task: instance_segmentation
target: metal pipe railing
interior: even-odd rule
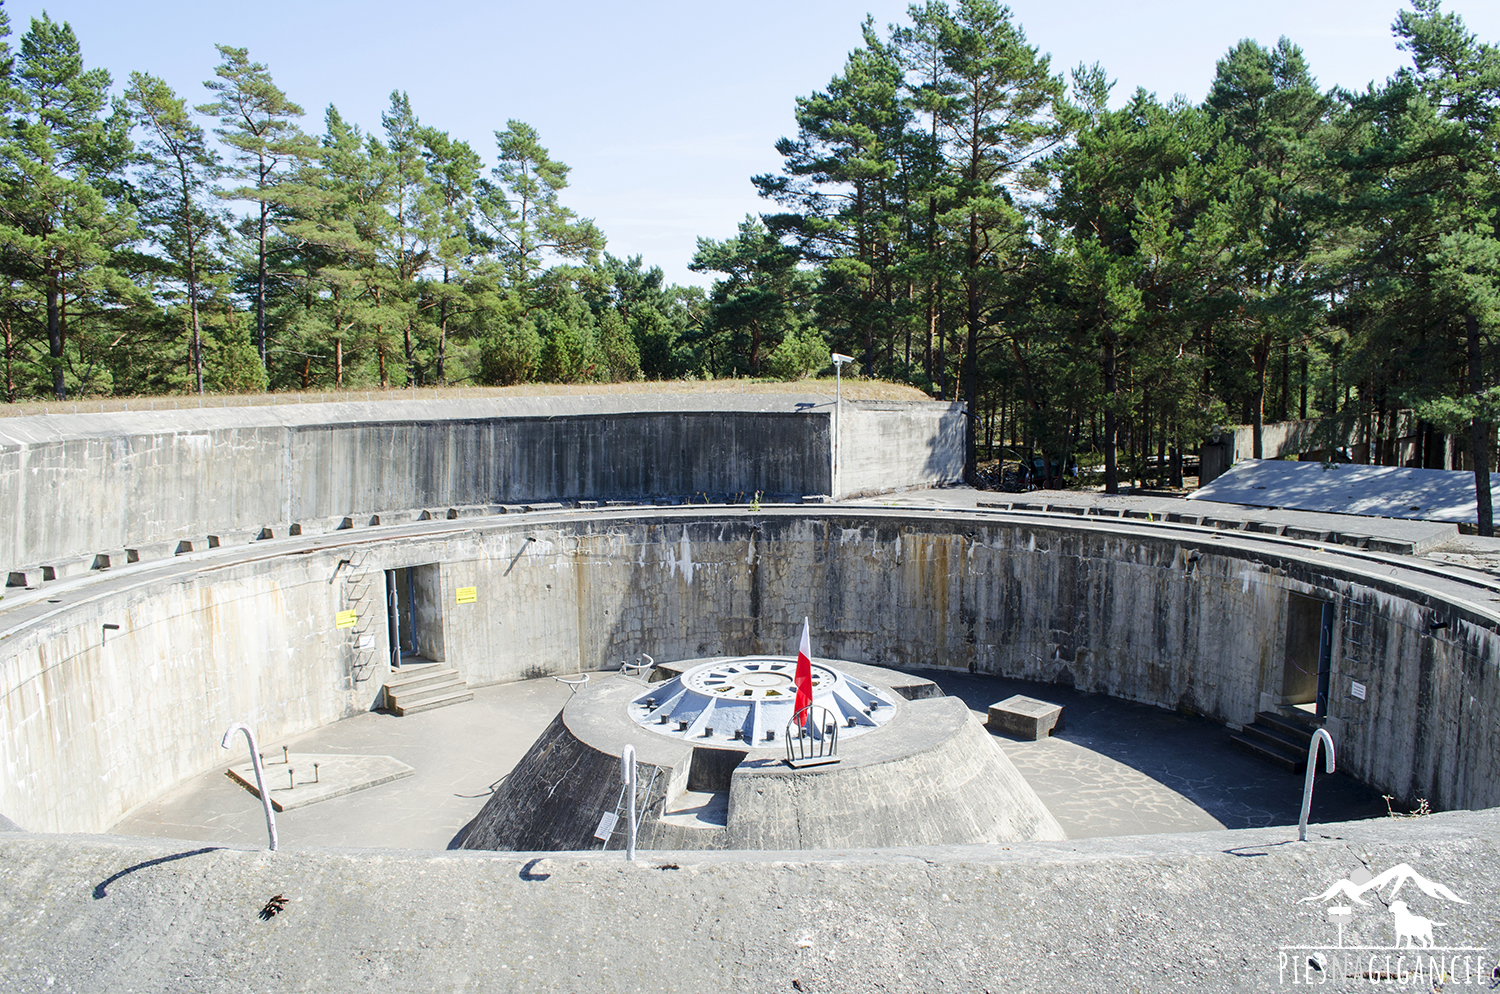
[[[1299,841],[1307,841],[1307,824],[1310,812],[1318,752],[1320,742],[1326,742],[1326,773],[1335,772],[1335,750],[1332,736],[1323,728],[1317,728],[1310,741],[1304,788],[1304,793],[1299,823]]]
[[[627,829],[627,859],[634,861],[637,836],[636,797],[637,774],[636,767],[636,753],[633,745],[628,744],[624,746],[621,758],[622,778],[628,798]]]
[[[264,807],[269,838],[269,849],[275,852],[278,848],[278,840],[272,805],[264,780],[263,766],[253,731],[243,723],[235,723],[227,729],[221,741],[221,748],[229,749],[232,735],[237,731],[242,731],[247,739],[256,780],[256,786]]]

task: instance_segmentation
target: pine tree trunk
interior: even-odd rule
[[[60,298],[55,274],[47,283],[46,296],[47,322],[49,342],[49,353],[53,363],[54,398],[60,402],[66,399],[66,389],[62,359],[64,352],[64,344]]]
[[[1118,428],[1113,403],[1117,388],[1115,342],[1113,331],[1105,333],[1102,359],[1105,409],[1104,414],[1105,493],[1114,494],[1119,493],[1116,442]]]
[[[1252,354],[1255,376],[1255,391],[1251,398],[1253,424],[1252,441],[1252,457],[1258,460],[1263,458],[1263,446],[1262,433],[1264,421],[1265,390],[1266,384],[1266,369],[1269,357],[1269,346],[1257,345]]]
[[[14,342],[11,318],[7,315],[0,324],[4,333],[5,378],[6,403],[15,403],[17,398],[13,374]]]
[[[269,377],[265,322],[266,255],[266,235],[268,224],[268,205],[262,200],[259,220],[258,265],[256,303],[256,347],[264,371]]]
[[[1490,441],[1492,426],[1480,417],[1476,417],[1471,423],[1471,444],[1473,453],[1478,531],[1481,536],[1494,536],[1490,478]],[[1477,398],[1484,388],[1484,383],[1478,321],[1476,315],[1468,314],[1465,318],[1470,390]]]

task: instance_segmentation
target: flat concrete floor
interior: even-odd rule
[[[1295,824],[1300,812],[1303,777],[1278,770],[1233,749],[1224,726],[1155,708],[1046,685],[939,670],[922,672],[984,719],[988,705],[1019,693],[1064,705],[1064,729],[1046,741],[1027,742],[996,735],[999,743],[1071,838],[1150,834]],[[388,755],[415,768],[415,775],[276,815],[282,847],[324,846],[423,849],[450,849],[486,801],[494,784],[509,772],[570,696],[568,687],[547,678],[475,690],[473,701],[405,717],[369,712],[284,741],[261,743],[269,779],[282,771],[281,746],[297,753]],[[244,739],[239,738],[222,767],[186,781],[137,809],[111,829],[114,833],[254,846],[266,843],[264,820],[259,800],[224,774],[229,765],[244,763]],[[1318,774],[1311,821],[1339,821],[1386,814],[1378,792],[1341,775]],[[593,675],[593,685],[626,678],[606,673]]]

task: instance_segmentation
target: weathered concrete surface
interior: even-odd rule
[[[1333,731],[1341,769],[1409,803],[1423,797],[1439,809],[1500,804],[1500,649],[1496,589],[1395,557],[1371,557],[1277,539],[1129,521],[863,508],[690,509],[514,516],[216,550],[155,568],[135,567],[63,588],[69,603],[50,606],[41,592],[7,598],[0,635],[0,811],[28,829],[100,830],[161,790],[218,762],[218,737],[232,720],[254,720],[267,740],[296,734],[373,705],[387,652],[384,624],[374,624],[368,658],[357,649],[358,629],[334,629],[334,617],[351,603],[355,559],[368,571],[437,563],[446,659],[475,687],[539,675],[608,668],[644,649],[660,659],[789,651],[805,616],[812,616],[815,655],[899,667],[941,666],[1050,682],[1202,714],[1226,723],[1246,724],[1281,682],[1290,594],[1318,597],[1335,604]],[[361,625],[384,616],[379,599],[356,609]],[[458,588],[476,587],[474,603],[457,603]],[[102,622],[123,626],[101,646]],[[1363,702],[1348,694],[1353,680],[1367,685]]]
[[[900,402],[844,401],[839,420],[840,446],[836,496],[880,493],[912,487],[931,487],[959,483],[962,479],[964,459],[964,405],[960,403],[914,405]]]
[[[219,747],[224,730],[236,721],[248,722],[265,742],[370,709],[380,694],[382,666],[360,668],[349,631],[335,628],[335,615],[344,605],[342,585],[328,582],[333,564],[300,556],[266,563],[211,567],[156,583],[139,584],[122,574],[112,593],[90,597],[75,585],[37,624],[0,630],[0,808],[28,829],[102,831],[130,809],[196,772],[245,754],[242,740],[230,754]]]
[[[619,854],[511,854],[308,851],[258,852],[119,838],[0,835],[0,911],[8,925],[0,959],[0,988],[22,994],[72,992],[361,991],[787,991],[828,992],[1270,990],[1321,981],[1324,990],[1382,990],[1399,986],[1348,975],[1401,970],[1410,990],[1415,953],[1392,949],[1391,887],[1367,896],[1343,934],[1344,943],[1387,947],[1341,955],[1325,902],[1306,901],[1362,868],[1376,874],[1404,863],[1468,903],[1429,898],[1410,882],[1399,892],[1414,912],[1439,922],[1437,945],[1482,948],[1425,953],[1451,969],[1445,989],[1485,989],[1500,949],[1500,896],[1490,884],[1500,873],[1500,815],[1484,811],[1411,820],[1315,825],[1306,844],[1284,829],[1015,845],[809,853],[646,853],[632,865]],[[265,922],[257,913],[277,893],[287,897],[287,910]],[[1320,975],[1303,965],[1315,951],[1330,966]]]
[[[793,771],[783,764],[784,744],[743,750],[712,748],[709,755],[729,757],[727,822],[719,829],[691,828],[660,820],[689,785],[696,750],[691,742],[652,733],[631,721],[626,706],[641,688],[620,681],[582,691],[574,697],[485,804],[462,843],[465,849],[541,850],[594,848],[593,833],[603,813],[620,811],[619,758],[627,742],[637,749],[641,847],[671,849],[805,849],[982,843],[1064,838],[1062,829],[1003,752],[959,700],[945,697],[897,702],[895,715],[884,727],[840,743],[838,765]]]
[[[562,500],[714,495],[833,494],[831,404],[821,397],[735,395],[639,396],[624,397],[522,398],[503,401],[401,401],[187,411],[33,416],[0,421],[0,506],[12,512],[0,521],[0,567],[28,579],[28,570],[101,553],[171,555],[183,541],[199,547],[237,532],[284,536],[293,525],[314,530],[366,525],[372,515],[472,506]],[[954,482],[962,475],[960,404],[848,402],[844,419],[845,451],[867,453],[849,477],[862,490],[887,490]]]

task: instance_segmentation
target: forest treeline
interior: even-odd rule
[[[1052,455],[1097,452],[1111,490],[1122,480],[1181,476],[1181,458],[1218,424],[1321,417],[1332,446],[1357,436],[1374,462],[1452,466],[1456,457],[1487,477],[1500,398],[1493,345],[1500,309],[1500,54],[1432,0],[1396,12],[1392,35],[1411,64],[1361,92],[1322,88],[1296,44],[1241,42],[1223,56],[1202,102],[1135,92],[1114,110],[1104,67],[1056,71],[1005,8],[989,0],[925,1],[896,26],[864,25],[863,42],[825,88],[795,101],[795,129],[777,144],[783,168],[752,179],[769,206],[726,239],[700,238],[691,268],[714,278],[709,291],[666,285],[660,269],[605,253],[605,234],[562,204],[568,173],[529,125],[512,119],[483,152],[423,124],[402,91],[368,132],[328,107],[319,133],[246,50],[223,45],[206,90],[189,101],[144,72],[121,83],[84,64],[72,29],[43,16],[0,62],[0,304],[6,400],[84,394],[744,376],[794,378],[827,368],[830,349],[854,354],[865,375],[907,382],[969,405],[969,468],[1001,443]],[[1397,443],[1413,411],[1420,424],[1416,449]],[[1488,487],[1479,488],[1482,528],[1489,524]]]

